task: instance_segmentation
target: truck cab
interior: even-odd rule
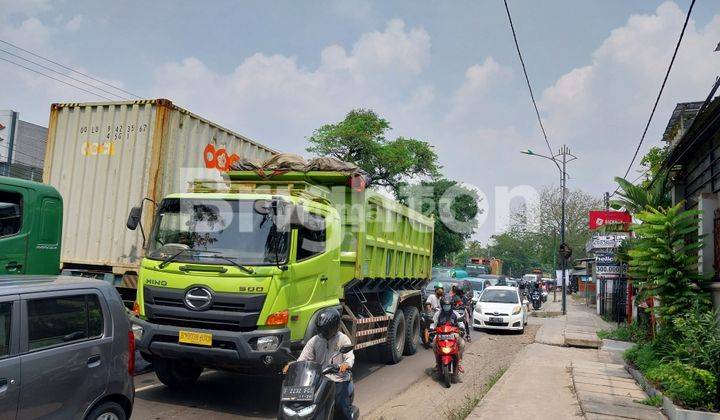
[[[60,259],[63,201],[57,190],[49,185],[20,179],[0,176],[0,274],[58,274],[60,270]]]

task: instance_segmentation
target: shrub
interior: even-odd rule
[[[601,330],[596,333],[602,339],[609,339],[637,343],[646,341],[648,337],[648,332],[643,325],[637,323],[630,324],[625,324],[614,330]]]
[[[659,365],[661,361],[661,359],[657,353],[655,348],[652,344],[648,343],[646,344],[639,344],[627,350],[624,354],[625,359],[642,371],[645,372]]]
[[[716,388],[716,379],[712,373],[706,370],[697,368],[677,361],[672,361],[668,363],[658,364],[646,371],[646,377],[651,381],[661,387],[667,396],[684,406],[690,408],[709,410],[713,410],[714,406],[714,392]]]

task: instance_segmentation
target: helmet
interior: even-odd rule
[[[444,287],[442,283],[440,282],[436,282],[434,286],[434,290],[440,289],[444,289]]]
[[[317,333],[327,340],[329,340],[336,335],[339,330],[340,324],[340,313],[335,309],[330,308],[326,309],[323,309],[318,315],[315,322]]]
[[[452,311],[453,304],[453,300],[452,299],[449,295],[445,295],[441,300],[441,308],[442,312],[448,313]]]

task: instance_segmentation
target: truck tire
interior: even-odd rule
[[[190,387],[195,384],[203,369],[201,366],[189,361],[162,358],[158,357],[154,357],[153,364],[153,368],[159,380],[170,389],[181,389]]]
[[[412,355],[416,353],[419,347],[420,331],[420,318],[418,309],[412,306],[408,306],[403,308],[405,318],[406,326],[405,342],[404,355]]]
[[[387,341],[382,347],[381,352],[383,361],[389,364],[395,364],[401,361],[403,356],[405,345],[406,325],[404,312],[400,310],[395,313],[394,318],[390,321],[388,326]]]

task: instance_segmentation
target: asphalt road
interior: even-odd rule
[[[180,392],[173,392],[160,383],[152,372],[141,374],[135,378],[136,392],[133,419],[238,419],[275,418],[279,399],[281,376],[274,378],[250,377],[225,372],[205,371],[193,389]],[[403,361],[396,365],[382,365],[358,358],[354,371],[356,390],[356,404],[364,414],[383,406],[393,405],[391,400],[421,381],[426,382],[432,371],[433,358],[431,350],[421,348],[416,355],[405,357]],[[518,336],[501,333],[488,334],[483,332],[474,332],[474,340],[466,352],[473,353],[472,348],[485,349],[484,345],[490,342],[496,343],[495,348],[503,349],[503,342],[514,343],[518,341]],[[488,355],[479,355],[491,365],[494,359]],[[438,383],[438,390],[442,386]]]

